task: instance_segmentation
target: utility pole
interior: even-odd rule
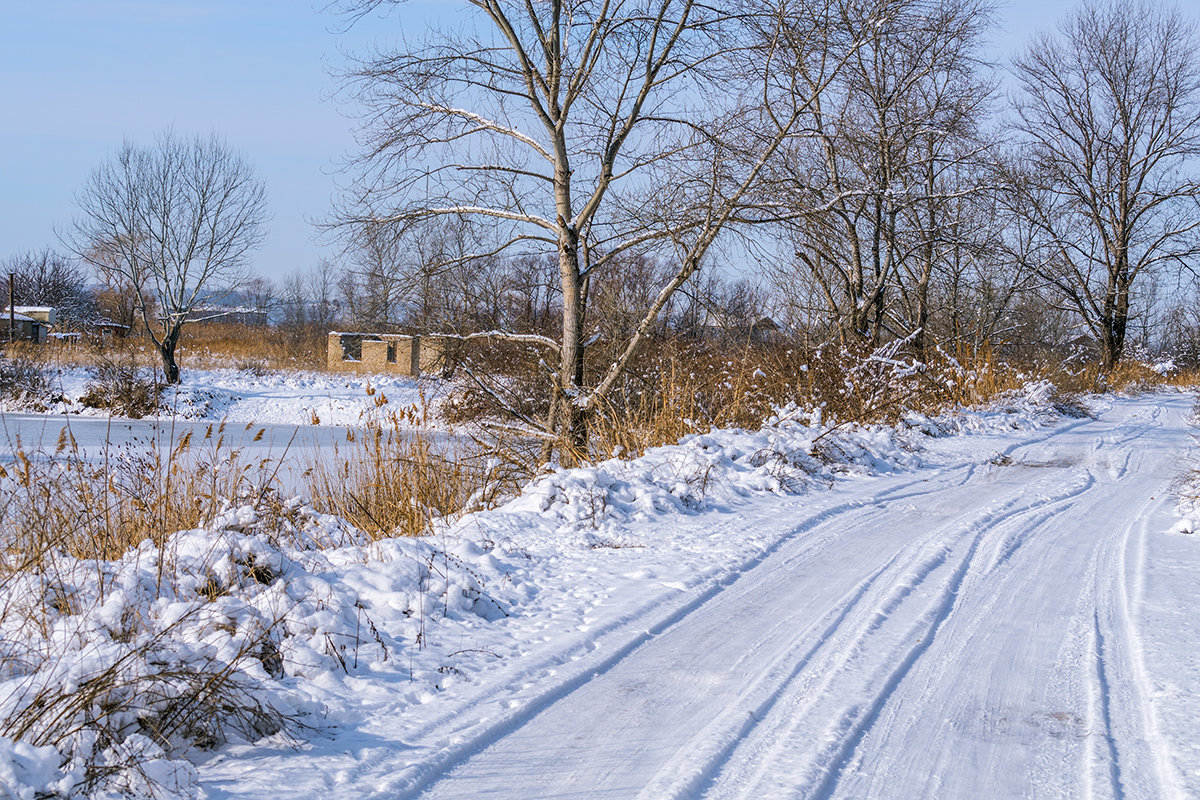
[[[9,279],[9,344],[15,342],[15,273],[9,272]]]

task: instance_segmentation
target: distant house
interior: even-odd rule
[[[105,319],[99,319],[89,323],[85,328],[89,338],[105,343],[127,338],[131,331],[131,326]]]
[[[770,317],[764,316],[754,320],[707,310],[699,326],[702,337],[708,339],[724,339],[734,341],[760,343],[772,343],[780,337],[781,327]]]
[[[2,323],[12,339],[33,342],[41,344],[46,342],[56,319],[56,309],[52,307],[36,306],[16,306],[12,308],[5,307],[3,311],[3,318]]]
[[[189,320],[193,322],[211,322],[226,323],[249,326],[265,326],[269,323],[268,312],[260,308],[248,306],[229,306],[207,305],[193,308],[189,315]]]
[[[445,336],[414,336],[399,334],[375,333],[332,332],[328,334],[327,367],[331,370],[346,370],[375,373],[395,373],[415,376],[444,366],[449,343]]]

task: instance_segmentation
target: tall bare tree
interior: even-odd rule
[[[740,212],[763,167],[791,134],[813,87],[795,85],[787,63],[817,50],[825,30],[815,3],[765,0],[713,4],[686,0],[554,0],[542,4],[509,0],[472,0],[474,33],[431,34],[428,42],[366,61],[352,78],[357,98],[368,111],[363,135],[365,175],[346,219],[353,224],[410,226],[435,217],[456,217],[491,234],[479,251],[456,257],[462,263],[484,255],[557,254],[562,320],[559,336],[543,342],[557,356],[556,397],[547,430],[576,452],[586,444],[586,416],[599,405],[657,322],[672,295],[695,274],[716,237]],[[657,248],[676,264],[651,296],[613,361],[592,377],[586,371],[588,293],[591,279],[626,253]],[[396,0],[359,0],[347,4],[360,14]]]
[[[305,340],[323,342],[324,337],[339,319],[340,305],[335,298],[336,286],[335,275],[336,269],[330,261],[323,259],[310,269],[289,274],[282,282],[278,306],[280,310],[280,326],[295,343]]]
[[[843,340],[875,343],[882,337],[913,335],[920,349],[931,317],[930,289],[940,263],[949,257],[961,198],[975,191],[963,166],[979,158],[980,148],[973,136],[991,90],[981,73],[980,46],[994,13],[989,0],[893,0],[882,17],[874,18],[866,0],[836,0],[834,23],[859,43],[849,61],[804,117],[805,136],[793,138],[773,175],[782,204],[796,211],[790,225],[792,245],[773,270],[775,280],[803,285],[785,288],[792,301],[806,305],[821,327],[834,330]],[[821,77],[804,74],[810,85]]]
[[[244,279],[249,255],[262,241],[267,216],[265,189],[248,163],[216,136],[182,139],[167,131],[150,147],[139,147],[127,141],[117,155],[93,172],[76,198],[80,211],[70,237],[75,252],[105,274],[115,275],[132,288],[140,319],[160,354],[167,383],[180,381],[175,351],[182,330],[197,305],[217,299]],[[148,295],[156,299],[158,313],[144,300]]]
[[[1175,9],[1147,3],[1107,2],[1081,7],[1062,21],[1057,36],[1039,35],[1013,66],[1021,90],[1015,102],[1026,143],[1021,205],[1037,235],[1037,247],[1031,251],[1031,265],[1055,290],[1060,303],[1076,313],[1100,344],[1104,368],[1111,368],[1122,357],[1138,281],[1149,274],[1194,267],[1200,248],[1200,181],[1189,171],[1200,152],[1200,47],[1195,24]]]

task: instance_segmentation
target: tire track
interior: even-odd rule
[[[547,667],[572,666],[572,672],[520,708],[512,711],[483,729],[440,749],[436,758],[409,767],[390,796],[403,800],[418,797],[435,785],[456,768],[504,737],[517,731],[548,708],[582,687],[606,675],[635,652],[679,625],[740,581],[745,581],[754,570],[792,545],[798,549],[785,554],[786,563],[792,565],[838,538],[832,534],[810,540],[800,539],[803,535],[820,528],[823,524],[850,515],[869,515],[882,504],[901,498],[917,498],[938,494],[948,488],[926,476],[903,481],[865,498],[861,497],[823,509],[793,528],[764,551],[714,579],[685,602],[646,624],[646,614],[623,619],[609,628],[596,631],[598,637],[612,638],[624,635],[624,640],[593,651],[574,664],[569,659],[574,653],[554,658]],[[385,765],[381,761],[374,765],[363,765],[363,775]],[[602,651],[607,654],[593,659],[586,656]],[[949,477],[959,470],[952,470],[937,477]]]
[[[1094,722],[1099,722],[1100,734],[1107,760],[1110,789],[1114,800],[1122,800],[1126,797],[1121,771],[1121,758],[1113,731],[1113,726],[1110,696],[1111,692],[1106,664],[1106,642],[1100,626],[1099,611],[1093,613],[1092,650],[1092,661],[1089,672],[1093,679],[1095,686],[1089,707]],[[1095,724],[1089,724],[1089,729],[1095,731]]]
[[[841,778],[884,711],[914,667],[933,646],[939,632],[955,612],[959,595],[970,584],[985,584],[993,573],[1003,572],[1016,559],[1022,546],[1040,529],[1043,539],[1049,530],[1052,541],[1068,534],[1054,531],[1056,519],[1067,519],[1085,496],[1095,496],[1095,489],[1104,489],[1104,483],[1089,465],[1074,469],[1076,484],[1068,491],[1001,514],[979,528],[939,596],[939,601],[923,619],[928,623],[924,632],[883,681],[880,689],[864,704],[851,705],[831,728],[838,733],[834,742],[826,747],[824,769],[817,778],[789,788],[787,795],[828,799],[838,793]],[[791,771],[792,765],[779,763],[779,750],[763,752],[761,746],[758,752],[744,752],[747,761],[759,761],[753,778],[747,781],[717,778],[707,796],[769,796],[766,775]],[[790,720],[771,728],[764,723],[750,733],[742,751],[754,751],[751,739],[785,742],[818,733],[806,725],[804,714],[788,708]],[[1133,441],[1161,426],[1156,408],[1154,424],[1143,424],[1124,441]],[[815,689],[814,695],[845,679],[840,674],[832,675]],[[988,547],[989,539],[1001,534],[996,547]],[[1128,470],[1128,452],[1119,473]],[[1034,449],[1029,443],[1008,450]],[[1110,467],[1105,469],[1112,481],[1117,479]],[[746,778],[744,771],[735,771],[738,779]],[[733,762],[739,755],[731,754],[726,761]],[[981,616],[988,616],[987,603]],[[981,558],[986,566],[977,568]],[[803,694],[806,686],[796,690]],[[990,560],[983,555],[992,552]]]
[[[1052,602],[1057,592],[1077,590],[1081,613],[1060,635],[1065,643],[1076,637],[1069,630],[1078,628],[1082,647],[1058,666],[1082,670],[1082,693],[1088,707],[1086,720],[1072,715],[1069,695],[1036,689],[990,690],[975,688],[934,694],[938,706],[953,715],[982,695],[985,702],[1004,701],[1009,695],[1032,714],[1024,719],[995,716],[1005,737],[1033,742],[1042,737],[1039,753],[1052,742],[1057,750],[1092,754],[1081,762],[1080,784],[1073,789],[1053,777],[1024,796],[1077,795],[1082,788],[1105,797],[1182,797],[1169,755],[1170,748],[1156,730],[1148,680],[1137,673],[1140,650],[1128,584],[1132,582],[1137,597],[1142,565],[1135,564],[1131,575],[1124,560],[1134,528],[1140,529],[1139,546],[1144,540],[1155,495],[1164,506],[1163,493],[1171,479],[1171,455],[1180,444],[1162,447],[1153,439],[1165,430],[1160,409],[1155,409],[1151,422],[1135,421],[1128,437],[1104,436],[1092,450],[1105,451],[1119,437],[1125,458],[1121,470],[1112,471],[1110,459],[1094,458],[1084,464],[1094,488],[1069,508],[1060,508],[1027,531],[1015,533],[1031,551],[1012,550],[993,568],[964,583],[963,592],[974,595],[971,615],[962,619],[938,657],[948,665],[941,673],[948,679],[982,660],[963,653],[981,646],[989,654],[999,641],[989,620],[1018,619],[1026,631],[1053,624],[1055,613],[1050,609],[1044,619],[1018,609],[1031,607],[1009,599],[1025,594]],[[884,739],[875,738],[872,760],[862,765],[863,771],[878,773]],[[1045,661],[1038,667],[1038,650],[1030,649],[1015,662],[1045,673]],[[879,785],[860,774],[850,792],[861,792],[863,784]],[[1056,578],[1075,574],[1083,580],[1056,585]],[[1161,790],[1144,794],[1148,775]],[[1023,649],[1032,645],[1009,634],[1009,638]],[[971,720],[967,717],[944,720],[955,725]],[[1124,629],[1109,618],[1119,612]],[[1013,723],[1033,726],[1039,730],[1013,728]]]
[[[1148,501],[1130,525],[1107,547],[1096,553],[1093,590],[1095,608],[1093,617],[1096,666],[1091,676],[1095,682],[1095,703],[1109,743],[1107,755],[1116,798],[1123,798],[1126,794],[1122,775],[1126,769],[1152,773],[1159,798],[1184,798],[1181,781],[1172,762],[1170,743],[1162,736],[1159,728],[1151,681],[1145,666],[1140,634],[1137,628],[1135,606],[1144,569],[1144,544],[1152,517],[1150,507],[1167,505],[1168,500]],[[1131,575],[1127,555],[1131,547],[1136,553]],[[1118,737],[1129,742],[1128,750],[1118,746]],[[1132,579],[1134,586],[1133,597],[1128,584]]]
[[[860,683],[882,687],[866,704],[844,707],[826,731],[836,731],[836,737],[819,753],[813,755],[802,797],[829,798],[836,790],[842,772],[904,678],[933,643],[938,631],[952,613],[959,593],[989,532],[1003,526],[1046,515],[1046,505],[1068,507],[1094,484],[1089,480],[1054,497],[1022,503],[1020,497],[1011,498],[1002,509],[985,512],[954,530],[941,532],[945,545],[931,556],[924,547],[925,562],[918,564],[920,552],[899,571],[893,570],[892,594],[855,629],[849,642],[822,641],[821,645],[835,650],[814,666],[821,677],[813,683],[791,687],[792,703],[781,711],[774,727],[749,734],[761,741],[776,742],[795,741],[806,728],[817,701],[804,699],[824,696],[834,684],[844,685],[858,655],[869,650],[868,642],[908,598],[941,568],[949,565],[953,569],[932,600],[926,600],[913,616],[903,618],[899,624],[909,623],[899,634],[900,641],[916,641],[907,651],[885,653],[877,661],[896,665],[881,676],[859,675]],[[736,792],[723,794],[718,789],[714,797],[731,795],[766,796],[761,786],[782,753],[759,752],[760,765],[749,782],[750,790],[742,783]],[[955,539],[970,534],[965,553],[951,560]],[[744,747],[752,750],[756,744],[750,741]],[[682,792],[664,796],[683,797]]]

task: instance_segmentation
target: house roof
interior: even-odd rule
[[[705,327],[711,327],[732,329],[753,328],[768,330],[778,330],[780,326],[768,316],[762,316],[751,319],[714,310],[706,309],[701,325]]]

